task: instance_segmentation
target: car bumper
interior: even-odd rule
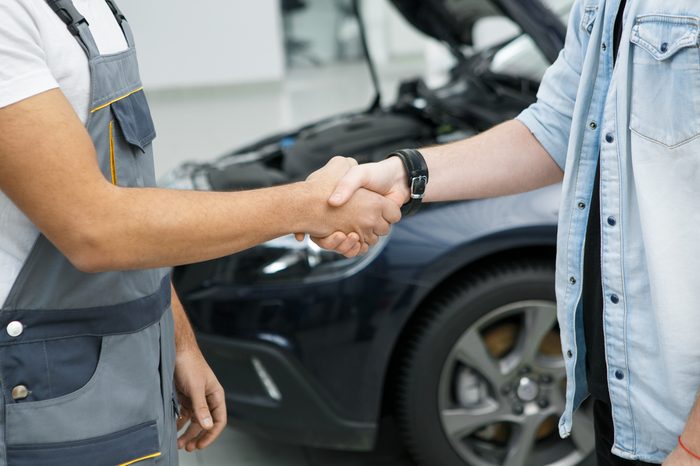
[[[367,451],[373,448],[377,432],[377,424],[348,420],[339,416],[306,374],[304,369],[291,355],[269,343],[231,339],[203,334],[199,334],[197,338],[203,353],[225,389],[229,424],[235,427],[276,440],[322,448]]]

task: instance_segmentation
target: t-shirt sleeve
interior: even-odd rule
[[[31,2],[24,0],[0,0],[0,109],[50,89],[59,87],[58,83],[51,72],[47,63],[40,32],[37,26],[36,18],[33,14]]]

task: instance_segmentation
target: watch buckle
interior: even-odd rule
[[[419,176],[411,178],[411,190],[410,188],[411,194],[411,199],[423,199],[426,187],[428,181],[428,177],[424,175]]]

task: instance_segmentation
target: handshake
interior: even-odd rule
[[[313,199],[320,199],[321,211],[314,211],[308,232],[312,240],[324,249],[333,250],[348,257],[352,257],[366,253],[370,247],[377,243],[380,237],[389,234],[392,225],[401,219],[401,208],[410,198],[406,171],[401,160],[397,157],[392,157],[381,162],[358,165],[353,158],[333,157],[326,166],[311,174],[305,183],[312,192]],[[304,238],[304,234],[297,233],[296,236],[299,241]]]

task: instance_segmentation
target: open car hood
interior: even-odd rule
[[[526,34],[530,35],[547,59],[553,63],[564,44],[566,28],[558,16],[539,0],[391,0],[400,13],[412,24],[422,32],[446,43],[456,55],[463,57],[461,50],[463,46],[473,45],[473,31],[475,23],[480,19],[491,16],[506,16],[515,22]]]

